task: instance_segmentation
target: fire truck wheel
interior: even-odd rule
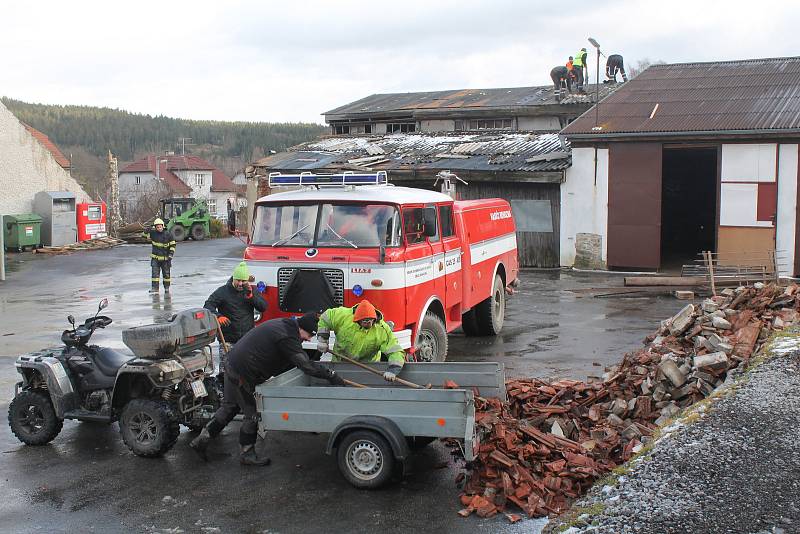
[[[486,336],[491,336],[499,334],[502,328],[504,322],[505,306],[506,302],[505,297],[505,288],[501,277],[497,274],[493,284],[491,296],[478,304],[475,308],[475,312],[479,334]]]
[[[480,331],[477,324],[477,321],[474,308],[472,309],[462,315],[462,329],[466,337],[474,337],[480,335]]]
[[[443,362],[446,358],[448,347],[448,341],[446,329],[444,324],[438,316],[431,312],[427,312],[424,317],[418,333],[415,351],[415,355],[418,361],[425,362]]]

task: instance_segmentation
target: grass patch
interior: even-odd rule
[[[591,522],[591,517],[602,514],[606,510],[606,505],[602,503],[596,503],[586,506],[576,507],[563,515],[559,519],[559,524],[551,531],[555,533],[561,533],[573,527],[577,527]],[[579,519],[584,515],[590,516],[588,521],[584,519]]]

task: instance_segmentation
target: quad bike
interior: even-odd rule
[[[123,440],[134,454],[145,457],[160,457],[176,443],[182,424],[192,429],[198,429],[209,420],[218,406],[217,386],[211,375],[213,368],[210,344],[218,326],[215,317],[205,309],[189,309],[176,314],[165,323],[142,326],[124,330],[121,337],[133,354],[88,344],[95,330],[110,325],[113,319],[99,314],[109,303],[103,298],[96,314],[77,327],[73,316],[67,316],[72,328],[63,331],[61,339],[65,346],[43,350],[19,356],[14,364],[23,379],[15,385],[15,396],[9,407],[9,424],[15,436],[27,445],[45,445],[59,434],[65,419],[110,423],[118,421]]]

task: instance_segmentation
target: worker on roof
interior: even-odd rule
[[[172,258],[175,252],[176,246],[176,242],[170,231],[166,230],[164,221],[160,218],[156,218],[150,231],[148,237],[151,244],[151,286],[150,293],[158,293],[159,289],[159,284],[163,275],[164,294],[169,294],[171,282],[170,274]]]
[[[246,262],[242,261],[236,266],[231,277],[224,285],[217,288],[204,303],[204,307],[216,314],[224,339],[219,339],[219,364],[220,376],[224,371],[225,354],[249,331],[255,326],[254,313],[267,311],[267,304],[260,291],[254,289],[250,282],[251,277]],[[223,378],[218,375],[219,380]]]
[[[573,78],[567,66],[556,66],[551,70],[550,75],[554,85],[556,98],[559,102],[563,95],[562,90],[566,87],[567,92],[571,93]]]
[[[574,57],[573,63],[577,88],[579,93],[585,93],[584,88],[585,73],[587,56],[587,49],[583,46]]]
[[[607,79],[603,83],[616,83],[617,81],[616,76],[619,71],[622,76],[623,82],[627,82],[627,76],[624,67],[624,61],[622,56],[618,54],[613,54],[608,56],[606,66],[606,75]]]
[[[352,307],[339,307],[326,310],[320,317],[317,335],[318,343],[317,348],[323,354],[330,351],[329,343],[331,331],[335,333],[335,342],[332,352],[332,361],[340,361],[339,354],[363,362],[379,362],[384,355],[390,364],[383,376],[386,381],[393,382],[404,365],[405,354],[392,330],[391,326],[383,320],[383,315],[366,299]]]

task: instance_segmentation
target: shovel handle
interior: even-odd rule
[[[338,353],[331,351],[333,355],[347,362],[357,366],[382,377],[383,373],[380,371],[358,361]],[[405,386],[417,389],[425,389],[424,387],[397,377],[396,376],[395,381]]]
[[[345,383],[347,385],[359,388],[367,388],[370,387],[347,379],[343,379]]]

